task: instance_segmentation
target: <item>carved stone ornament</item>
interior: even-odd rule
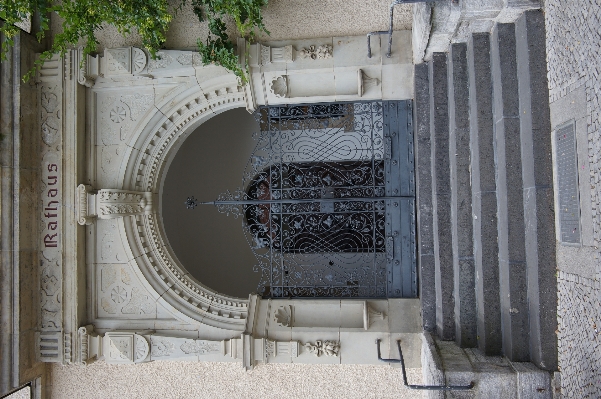
[[[214,77],[206,77],[206,89],[202,89],[195,83],[192,89],[185,91],[185,98],[182,90],[176,89],[165,92],[160,101],[167,105],[161,112],[165,114],[166,118],[153,118],[133,125],[127,137],[138,137],[139,142],[154,143],[143,151],[132,151],[130,155],[119,156],[114,169],[122,176],[123,186],[140,193],[159,193],[165,163],[182,136],[195,124],[199,124],[216,114],[233,108],[243,108],[247,106],[245,90],[230,73]],[[164,244],[160,218],[154,210],[154,204],[150,211],[123,219],[127,240],[134,251],[147,254],[136,261],[140,269],[152,286],[167,290],[171,293],[163,297],[167,303],[177,309],[185,303],[187,315],[201,323],[220,328],[226,326],[233,330],[243,330],[248,316],[248,299],[240,299],[217,293],[200,284],[186,273],[182,273],[182,267],[177,259],[173,256],[170,246]],[[182,52],[169,52],[173,57],[173,63],[168,68],[182,67],[177,58]],[[91,207],[87,215],[94,215],[95,208]],[[155,249],[151,252],[144,248],[148,246]],[[115,104],[111,104],[107,107],[108,111]]]
[[[270,86],[270,90],[276,97],[280,98],[284,98],[288,97],[287,75],[283,75],[276,78],[272,81]]]
[[[383,312],[377,311],[370,306],[366,300],[364,303],[364,311],[363,315],[364,319],[364,330],[368,330],[371,325],[376,321],[381,321],[386,318],[386,314]]]
[[[148,351],[148,344],[145,338],[132,332],[107,332],[103,339],[102,349],[104,358],[107,363],[122,364],[129,364],[143,360],[147,357]]]
[[[265,358],[283,356],[294,358],[298,357],[299,351],[299,346],[300,346],[298,341],[273,341],[266,338],[264,342],[265,348]]]
[[[261,65],[267,65],[273,63],[286,63],[293,62],[294,54],[294,48],[290,45],[276,48],[262,45],[260,45],[261,51]]]
[[[105,77],[127,75],[136,75],[141,73],[146,69],[148,62],[148,58],[146,54],[142,49],[135,47],[126,47],[122,48],[117,48],[105,49],[104,54],[92,55],[89,54],[84,57],[82,48],[78,48],[78,57],[79,69],[77,79],[79,83],[88,87],[92,87],[98,77]]]
[[[304,347],[311,353],[318,357],[322,356],[322,355],[335,357],[339,356],[340,343],[335,341],[325,341],[317,340],[314,344],[309,342],[304,344]]]
[[[176,59],[181,65],[186,66],[192,65],[193,66],[200,66],[203,64],[201,55],[198,53],[191,52],[187,53],[184,53],[177,57]]]
[[[161,337],[157,337],[153,336],[151,339],[152,344],[151,353],[152,357],[165,357],[171,355],[175,351],[175,347],[174,343],[167,338]]]
[[[94,346],[91,341],[95,338],[98,339],[96,334],[94,334],[92,325],[83,326],[78,329],[79,339],[79,358],[80,364],[85,365],[89,364],[97,359],[98,353],[92,354],[90,349]]]
[[[293,321],[293,309],[291,305],[287,305],[285,306],[279,307],[275,313],[275,320],[278,325],[285,327],[292,327]]]
[[[367,91],[372,88],[380,85],[380,80],[376,78],[372,78],[367,75],[364,71],[360,70],[358,72],[358,84],[359,88],[358,95],[361,96]]]
[[[265,357],[267,358],[276,356],[276,352],[275,341],[270,340],[266,339],[265,342]]]
[[[157,69],[163,69],[168,67],[173,61],[173,57],[172,57],[168,54],[164,52],[156,52],[157,58],[153,60],[151,59],[148,63],[148,71],[151,72]]]
[[[220,341],[194,340],[196,341],[188,341],[179,346],[183,353],[190,354],[198,354],[202,355],[209,354],[217,354],[221,353],[222,342]]]
[[[140,362],[146,359],[149,353],[149,347],[147,339],[139,335],[135,335],[135,363]]]
[[[96,218],[101,219],[108,219],[141,214],[150,214],[153,210],[153,194],[149,192],[135,192],[123,190],[112,190],[102,189],[95,192],[91,186],[80,184],[77,191],[78,197],[78,223],[81,225],[90,225]]]
[[[297,51],[299,57],[305,59],[314,59],[312,60],[321,59],[327,59],[332,58],[332,52],[333,48],[332,45],[325,44],[327,45],[322,45],[318,46],[312,45],[307,48],[302,48]]]
[[[229,356],[235,359],[239,358],[235,348],[241,347],[239,338],[219,341],[186,339],[169,336],[155,336],[152,331],[141,332],[121,331],[112,331],[102,334],[95,333],[93,324],[78,328],[79,346],[75,351],[78,357],[78,363],[84,365],[90,364],[96,360],[104,360],[110,364],[127,364],[148,362],[152,360],[180,360],[182,355],[177,349],[187,355],[212,355]]]

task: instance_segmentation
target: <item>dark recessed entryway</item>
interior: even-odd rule
[[[190,274],[204,285],[218,292],[238,297],[246,297],[257,289],[260,275],[252,271],[256,260],[244,236],[242,226],[243,220],[220,214],[214,206],[203,205],[189,211],[184,204],[187,197],[192,195],[201,201],[212,201],[225,191],[235,189],[241,185],[243,171],[255,146],[252,136],[259,128],[253,116],[244,109],[235,109],[218,115],[203,124],[188,137],[175,156],[169,168],[162,190],[162,216],[167,236],[176,256]]]

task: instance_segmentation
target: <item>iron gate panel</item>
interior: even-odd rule
[[[370,102],[310,104],[262,107],[255,113],[261,130],[256,136],[257,144],[244,172],[242,189],[223,194],[213,203],[222,212],[242,217],[246,237],[258,261],[254,269],[261,274],[258,290],[264,297],[351,297],[364,298],[417,297],[415,225],[415,199],[412,119],[410,101]]]

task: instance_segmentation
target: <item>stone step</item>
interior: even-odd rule
[[[454,303],[454,281],[451,224],[451,200],[449,154],[448,84],[447,71],[447,55],[443,53],[434,53],[432,60],[429,64],[430,114],[432,190],[433,225],[436,301],[436,323],[438,336],[444,340],[453,340],[455,336]]]
[[[493,87],[493,114],[495,126],[495,154],[497,173],[498,240],[499,250],[499,277],[501,309],[503,352],[511,361],[521,362],[529,361],[529,330],[527,292],[527,275],[525,249],[521,154],[520,145],[520,123],[516,52],[515,24],[497,24],[493,30],[491,40],[491,67]]]
[[[538,10],[528,10],[515,22],[516,30],[517,68],[519,101],[521,151],[525,234],[525,250],[528,282],[527,293],[529,313],[530,349],[530,360],[541,369],[552,370],[557,369],[557,337],[555,333],[557,326],[556,312],[557,298],[554,198],[551,131],[547,75],[544,14]]]
[[[430,101],[429,68],[428,64],[424,63],[415,66],[414,81],[414,112],[415,146],[416,184],[417,222],[417,233],[419,280],[419,295],[421,303],[423,329],[428,332],[436,332],[436,303],[435,280],[434,245],[432,218],[432,177],[431,164]]]
[[[476,275],[475,282],[477,317],[478,348],[486,355],[499,355],[502,351],[502,342],[500,308],[499,284],[498,245],[496,175],[494,155],[494,128],[492,106],[492,81],[491,74],[490,33],[473,33],[468,44],[469,103],[470,127],[471,169],[474,255]]]
[[[469,117],[469,97],[467,55],[467,45],[464,43],[452,44],[448,57],[449,148],[451,195],[451,227],[453,254],[455,317],[455,339],[457,344],[462,347],[477,347],[475,284],[475,271],[473,251],[472,198],[470,179],[470,140]]]
[[[425,384],[432,385],[468,385],[474,382],[474,386],[471,390],[459,391],[449,391],[445,393],[438,391],[428,391],[428,398],[460,398],[465,399],[474,398],[531,399],[551,399],[553,395],[550,373],[536,368],[533,364],[525,362],[513,362],[502,356],[483,356],[478,349],[460,348],[453,343],[441,341],[425,332],[422,337],[422,366]]]

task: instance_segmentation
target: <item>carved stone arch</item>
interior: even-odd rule
[[[120,179],[123,189],[159,194],[171,160],[188,135],[194,131],[198,126],[219,113],[247,105],[244,88],[239,86],[234,75],[216,72],[208,67],[210,78],[203,80],[200,75],[190,80],[177,90],[173,90],[155,104],[154,114],[149,115],[136,127],[129,146],[128,159],[122,164]],[[218,294],[195,279],[187,272],[175,255],[168,241],[159,212],[160,206],[151,214],[125,218],[124,227],[130,252],[143,276],[164,300],[176,309],[192,319],[215,327],[236,331],[244,331],[248,310],[248,300]]]

